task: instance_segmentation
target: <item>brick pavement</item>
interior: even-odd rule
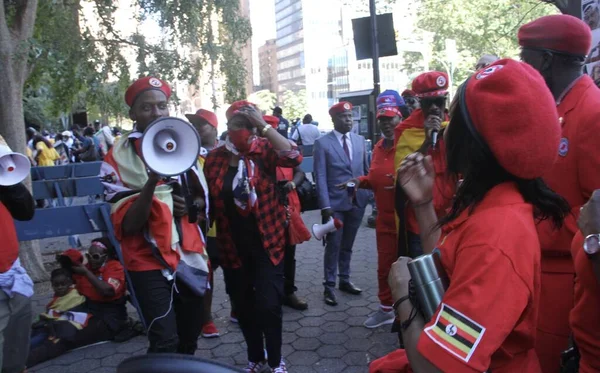
[[[358,233],[354,249],[351,278],[354,283],[364,291],[360,296],[353,296],[338,292],[339,305],[335,307],[325,305],[322,299],[322,244],[313,239],[297,248],[297,294],[309,301],[309,310],[301,312],[284,307],[283,342],[283,355],[291,373],[310,373],[314,372],[343,373],[366,372],[369,362],[388,353],[398,346],[396,336],[389,332],[389,326],[372,330],[364,328],[362,324],[368,315],[378,308],[377,294],[375,232],[363,224]],[[122,344],[108,343],[87,347],[67,354],[30,369],[29,373],[113,373],[120,362],[128,357],[145,353],[147,346],[146,338],[141,336]],[[216,274],[213,314],[222,337],[213,339],[200,338],[196,355],[240,366],[245,365],[247,360],[242,334],[238,326],[229,322],[230,304],[224,291],[223,276],[219,269]],[[36,312],[40,311],[50,298],[50,292],[35,295]],[[304,219],[309,227],[320,219],[317,212],[304,214]]]

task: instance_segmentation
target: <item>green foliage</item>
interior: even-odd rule
[[[484,54],[494,54],[501,57],[513,58],[518,56],[519,50],[516,36],[519,27],[528,22],[545,15],[559,13],[555,6],[536,0],[498,0],[494,1],[480,0],[422,0],[417,3],[416,15],[417,19],[417,26],[420,30],[414,34],[418,37],[424,37],[426,32],[434,33],[429,70],[435,70],[446,71],[444,64],[448,65],[445,48],[445,39],[456,39],[458,55],[455,67],[454,80],[455,85],[463,81],[472,71],[477,60]],[[406,68],[410,74],[419,71],[423,71],[423,56],[419,53],[405,53]]]
[[[283,116],[291,120],[298,118],[303,118],[308,110],[306,98],[306,90],[303,89],[295,93],[290,90],[286,90],[283,94],[282,102]]]
[[[249,102],[255,103],[262,112],[270,114],[273,107],[275,107],[277,100],[277,95],[269,90],[261,90],[251,94],[248,98]]]
[[[30,42],[31,73],[26,83],[26,92],[36,92],[41,86],[48,90],[43,112],[49,117],[55,117],[83,108],[98,110],[103,117],[122,117],[128,112],[123,102],[124,92],[134,77],[129,76],[130,66],[125,56],[133,52],[138,66],[137,76],[156,75],[168,81],[180,80],[195,84],[203,70],[209,68],[215,79],[223,77],[226,83],[226,100],[232,101],[246,96],[245,83],[246,72],[240,56],[241,47],[249,40],[251,33],[249,20],[240,15],[238,0],[130,0],[137,10],[136,19],[142,29],[155,21],[161,29],[159,40],[149,40],[138,31],[129,37],[123,37],[115,26],[115,14],[118,2],[110,0],[54,0],[39,2],[34,34]],[[94,19],[83,19],[82,6],[92,7],[95,13]]]

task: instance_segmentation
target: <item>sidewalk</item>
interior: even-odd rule
[[[368,315],[378,309],[376,269],[377,261],[374,230],[362,225],[358,233],[354,248],[351,278],[354,284],[364,290],[360,296],[353,296],[338,292],[339,305],[335,307],[325,305],[322,299],[323,295],[322,279],[323,273],[322,262],[323,248],[322,243],[313,239],[297,248],[297,294],[309,301],[309,310],[301,312],[284,307],[283,342],[283,355],[291,373],[336,372],[350,373],[367,372],[369,363],[398,347],[397,335],[390,332],[390,325],[371,330],[362,326]],[[92,346],[75,351],[29,369],[29,373],[114,373],[118,364],[128,357],[145,353],[147,346],[146,338],[141,336],[122,344],[110,343]],[[215,275],[215,291],[213,307],[215,322],[221,334],[220,338],[199,340],[196,356],[217,360],[241,367],[247,362],[242,333],[237,325],[229,321],[230,304],[224,290],[223,276],[220,270]],[[35,311],[39,312],[50,299],[50,293],[35,295]],[[321,220],[318,212],[303,214],[308,227]]]

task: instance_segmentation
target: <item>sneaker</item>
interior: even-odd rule
[[[376,328],[384,325],[393,324],[395,317],[394,311],[386,312],[380,309],[369,317],[364,323],[363,325],[368,328],[373,329],[371,328]]]
[[[230,316],[230,320],[232,323],[236,323],[237,325],[238,321],[237,316],[235,312],[233,311],[231,311]]]
[[[266,361],[262,361],[264,362],[258,362],[256,363],[252,362],[248,362],[248,364],[246,368],[244,368],[244,372],[249,373],[262,373],[266,371],[268,371],[268,366]]]
[[[201,333],[202,337],[207,338],[215,338],[220,336],[219,332],[215,325],[213,321],[210,321],[203,326],[202,329]]]
[[[272,373],[288,373],[287,367],[286,366],[283,360],[281,360],[280,364],[278,367],[274,368],[272,368]]]

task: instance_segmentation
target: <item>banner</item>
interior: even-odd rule
[[[592,32],[592,44],[591,49],[585,62],[585,72],[590,75],[597,85],[600,84],[600,0],[583,0],[581,3],[581,16],[584,21],[590,28]]]

